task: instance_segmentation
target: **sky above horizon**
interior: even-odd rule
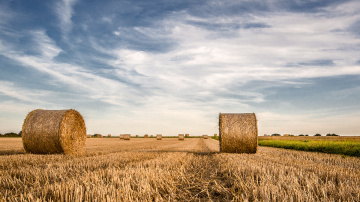
[[[182,133],[197,135],[218,133],[218,113],[244,113],[255,112],[258,120],[259,135],[277,133],[301,134],[334,133],[341,135],[360,135],[360,0],[247,0],[235,1],[209,0],[203,1],[183,0],[126,1],[120,0],[93,1],[76,0],[48,1],[36,0],[32,1],[4,0],[0,2],[0,133],[19,132],[27,114],[34,109],[76,109],[84,116],[88,133],[94,133],[118,135],[123,133],[176,135]]]

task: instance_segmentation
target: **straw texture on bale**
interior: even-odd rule
[[[86,128],[84,120],[80,113],[73,109],[65,110],[46,110],[38,109],[30,112],[25,119],[22,128],[22,140],[24,148],[27,153],[42,154],[56,154],[61,153],[73,155],[79,155],[83,154],[85,150],[86,132]]]
[[[131,135],[129,134],[124,134],[124,140],[130,140],[131,139]]]
[[[159,134],[156,136],[157,140],[162,140],[162,136],[163,135]]]
[[[256,153],[258,144],[258,135],[257,122],[255,113],[242,113],[238,114],[226,113],[219,113],[219,135],[220,151],[228,153]]]
[[[124,134],[120,134],[119,138],[122,139],[124,139]]]
[[[146,133],[146,135],[144,135],[144,138],[148,138],[149,137]]]
[[[184,134],[179,134],[178,137],[179,140],[184,140]]]

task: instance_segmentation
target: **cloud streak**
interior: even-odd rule
[[[60,28],[65,37],[71,31],[72,27],[72,20],[71,20],[73,13],[73,7],[77,0],[62,0],[57,3],[55,8],[54,9],[56,12],[58,16],[59,22],[60,20]]]

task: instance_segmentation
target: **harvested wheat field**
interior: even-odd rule
[[[129,141],[120,141],[115,138],[91,138],[86,140],[86,150],[84,156],[70,156],[59,154],[46,155],[32,154],[26,154],[22,146],[21,138],[0,138],[0,201],[127,201],[242,201],[246,200],[281,201],[360,201],[360,158],[309,152],[288,150],[266,147],[259,147],[257,154],[243,154],[219,153],[219,142],[213,139],[191,138],[179,142],[177,138],[163,138],[162,142],[149,138],[134,138]]]

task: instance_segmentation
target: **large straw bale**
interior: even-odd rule
[[[162,140],[162,135],[161,134],[157,134],[156,138],[158,139],[156,140]]]
[[[184,140],[184,134],[178,134],[178,139],[180,140]]]
[[[124,134],[120,134],[119,138],[122,139],[124,139]]]
[[[232,113],[219,113],[219,133],[220,151],[230,153],[256,153],[258,144],[258,135],[257,122],[255,113],[242,113],[238,114]]]
[[[83,154],[85,150],[86,132],[86,128],[84,120],[80,113],[73,109],[65,110],[46,110],[38,109],[30,112],[25,119],[22,128],[22,139],[24,148],[27,153],[44,154],[54,154],[61,153],[73,155],[78,155]]]
[[[131,135],[129,134],[124,134],[124,140],[130,140],[131,139]]]
[[[149,136],[146,134],[145,133],[144,138],[148,138]]]

